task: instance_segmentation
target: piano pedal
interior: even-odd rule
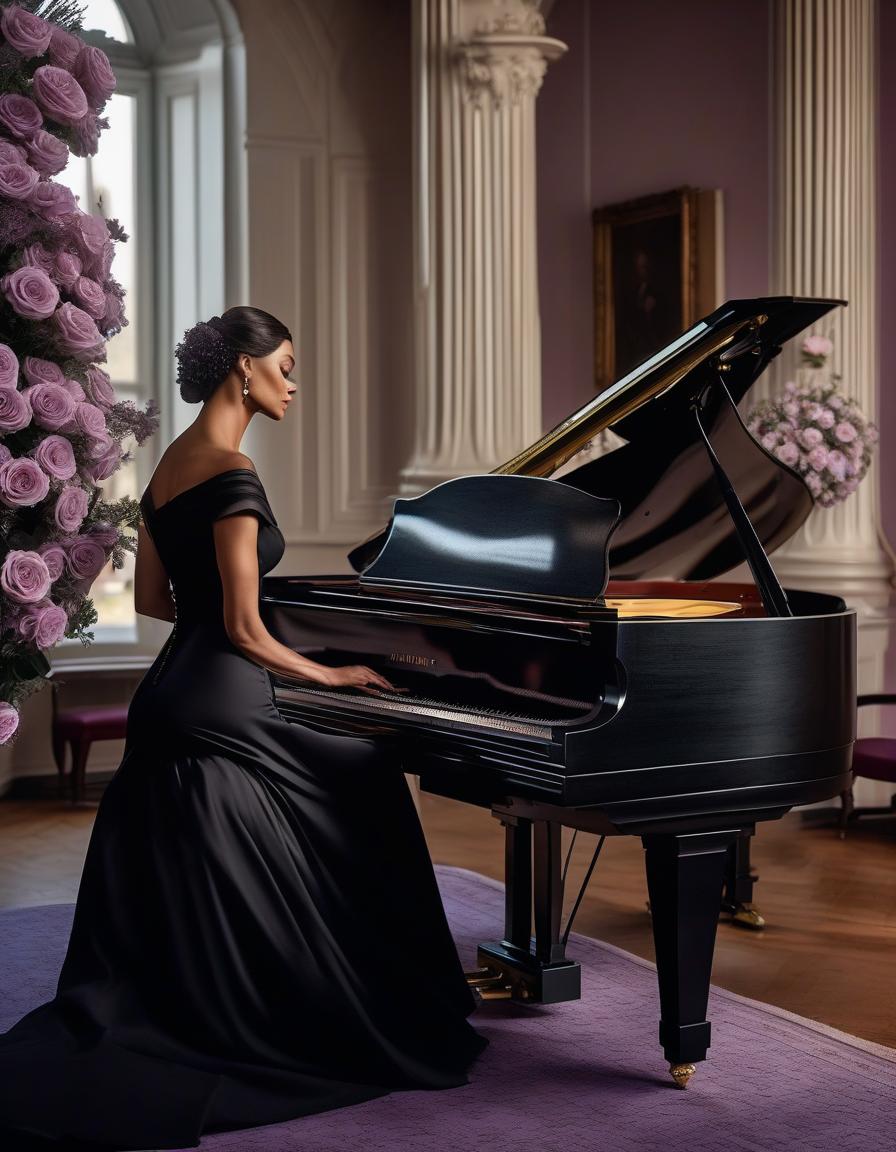
[[[496,983],[495,985],[477,984],[471,986],[471,990],[478,1003],[489,1000],[506,999],[511,999],[513,996],[513,985]]]
[[[496,970],[488,967],[481,967],[471,970],[465,971],[464,975],[468,984],[474,984],[484,980],[494,978],[497,974]]]

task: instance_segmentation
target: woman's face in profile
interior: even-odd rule
[[[296,362],[292,341],[287,339],[282,342],[279,347],[267,356],[253,358],[253,365],[249,383],[249,395],[259,410],[276,419],[283,419],[297,386],[291,378]]]

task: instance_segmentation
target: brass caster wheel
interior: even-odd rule
[[[742,904],[737,907],[732,914],[732,923],[737,924],[748,929],[756,931],[763,929],[766,923],[763,917],[758,910],[750,904]]]
[[[695,1065],[691,1063],[670,1064],[670,1073],[677,1087],[681,1089],[685,1089],[690,1079],[696,1071]]]

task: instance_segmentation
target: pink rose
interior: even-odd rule
[[[65,532],[73,532],[78,529],[87,512],[88,506],[88,494],[82,487],[65,486],[57,499],[54,512],[55,520],[60,529]]]
[[[84,212],[78,217],[76,223],[84,246],[88,252],[98,256],[102,256],[105,243],[109,238],[108,228],[103,217]]]
[[[35,241],[24,247],[21,258],[22,266],[38,267],[52,278],[54,267],[54,256],[40,241]]]
[[[109,374],[102,369],[92,365],[87,370],[88,383],[95,402],[102,407],[108,407],[115,403],[116,395]]]
[[[829,461],[829,456],[828,449],[822,445],[818,445],[811,450],[808,454],[808,461],[810,465],[815,471],[820,472],[824,470],[827,466]]]
[[[66,437],[55,434],[44,437],[35,448],[33,457],[47,475],[53,479],[61,481],[69,479],[76,473],[76,461],[72,445]]]
[[[77,580],[87,580],[95,578],[102,570],[106,563],[107,558],[104,549],[87,535],[79,535],[73,539],[67,547],[67,557],[69,570],[73,578]]]
[[[821,358],[829,356],[833,349],[833,345],[830,339],[820,335],[814,334],[806,337],[802,344],[802,350],[809,356],[813,358]]]
[[[96,320],[102,319],[106,310],[106,298],[102,286],[90,278],[82,275],[77,280],[73,286],[73,293],[79,305]]]
[[[48,569],[42,557],[36,551],[20,549],[12,549],[7,554],[0,572],[0,588],[13,601],[24,604],[37,602],[47,595],[51,583]]]
[[[840,450],[834,449],[828,453],[828,469],[837,481],[843,481],[846,474],[847,459]]]
[[[84,43],[79,37],[56,25],[52,27],[51,39],[48,51],[50,62],[56,66],[71,71],[74,67]]]
[[[124,317],[124,304],[123,300],[119,294],[108,290],[105,294],[106,300],[106,310],[104,316],[107,325],[111,327],[123,327],[125,322]]]
[[[58,123],[67,125],[76,123],[88,113],[88,101],[84,91],[74,76],[65,69],[48,64],[37,68],[32,79],[32,89],[35,101],[44,114]]]
[[[771,452],[778,444],[778,436],[774,433],[768,433],[761,438],[762,446]]]
[[[828,429],[832,427],[836,420],[833,412],[828,408],[822,408],[816,420],[819,427],[823,429]]]
[[[73,73],[92,104],[97,108],[101,107],[116,89],[117,82],[108,57],[100,48],[86,44],[77,60]]]
[[[31,406],[26,395],[16,388],[7,387],[0,389],[0,433],[5,434],[21,430],[30,424],[32,415]]]
[[[52,37],[52,26],[48,21],[18,5],[3,8],[0,17],[0,27],[6,40],[11,44],[22,57],[27,58],[42,56],[47,52]]]
[[[28,145],[28,158],[33,167],[44,177],[51,177],[57,174],[66,167],[69,157],[69,151],[65,142],[42,128],[37,130]]]
[[[786,400],[782,406],[784,414],[792,419],[797,417],[799,414],[799,406],[797,402],[792,400]]]
[[[24,147],[7,140],[0,140],[0,162],[7,163],[18,163],[27,162],[29,158],[28,153]]]
[[[54,221],[78,214],[81,210],[77,203],[77,199],[73,192],[66,186],[50,180],[45,180],[37,183],[32,192],[29,202],[30,206],[47,220]]]
[[[57,541],[48,541],[38,546],[37,551],[42,557],[50,574],[51,581],[56,582],[65,570],[66,558],[66,553],[62,544]]]
[[[74,139],[72,145],[72,150],[78,157],[94,156],[98,150],[100,122],[94,113],[89,112],[71,129]]]
[[[74,418],[76,402],[62,385],[46,382],[31,386],[25,394],[30,404],[35,422],[40,426],[51,431],[56,431],[70,423]]]
[[[23,363],[22,370],[28,384],[33,385],[44,383],[62,384],[65,377],[61,368],[56,362],[32,356],[26,356]]]
[[[46,319],[53,314],[59,301],[58,290],[47,274],[40,269],[24,266],[0,278],[0,288],[16,312],[25,318],[37,320]]]
[[[46,497],[49,491],[49,480],[38,464],[30,457],[12,458],[0,465],[0,501],[10,507],[32,507]]]
[[[87,313],[70,302],[64,302],[54,313],[53,320],[57,334],[57,342],[61,350],[81,360],[87,361],[101,357],[105,350],[105,342],[94,321]]]
[[[810,426],[803,429],[798,433],[798,438],[801,444],[807,449],[811,449],[821,444],[824,438],[822,433],[819,429]]]
[[[78,280],[82,273],[82,262],[76,254],[64,250],[57,252],[54,263],[54,271],[57,281],[70,291]]]
[[[779,446],[775,451],[775,455],[786,465],[792,467],[796,465],[800,456],[799,450],[795,444],[790,441]]]
[[[13,350],[6,343],[0,343],[0,387],[9,387],[16,388],[19,374],[19,361]]]
[[[91,459],[85,470],[90,477],[95,483],[99,483],[115,473],[121,464],[121,454],[117,442],[110,437],[107,443],[99,455]]]
[[[857,435],[855,427],[846,420],[837,424],[834,429],[834,436],[842,443],[848,443],[855,440]]]
[[[0,744],[6,744],[10,739],[17,729],[19,721],[19,713],[12,704],[6,701],[0,701]]]
[[[39,179],[39,173],[26,163],[8,163],[0,163],[0,194],[14,200],[25,201],[29,199]]]
[[[817,498],[822,492],[823,486],[820,478],[815,472],[809,472],[803,479],[813,496]]]
[[[22,639],[33,644],[40,649],[46,649],[54,646],[63,638],[68,622],[68,618],[63,608],[47,598],[23,610],[18,613],[18,632]]]
[[[0,95],[0,125],[4,126],[12,135],[21,139],[30,140],[43,124],[43,117],[37,104],[30,98],[20,94],[7,92]]]

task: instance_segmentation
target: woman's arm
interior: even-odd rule
[[[134,585],[134,598],[135,610],[142,615],[171,622],[174,622],[174,602],[171,594],[168,577],[149,532],[141,519],[138,525],[138,544],[135,562]]]
[[[274,672],[331,686],[353,686],[361,688],[368,684],[387,689],[395,690],[388,680],[362,664],[333,669],[309,659],[276,640],[265,627],[259,612],[260,579],[257,558],[258,520],[252,512],[241,512],[223,516],[213,523],[217,561],[222,583],[224,626],[230,641],[252,660]]]

